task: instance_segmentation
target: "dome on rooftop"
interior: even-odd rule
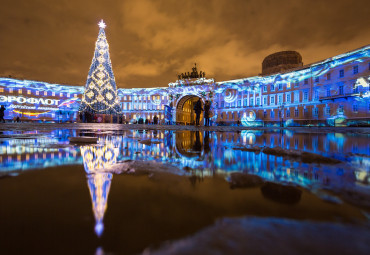
[[[298,52],[294,51],[280,51],[282,52],[277,52],[267,56],[263,61],[262,64],[262,75],[266,75],[280,72],[294,68],[298,67],[303,66],[302,57]]]

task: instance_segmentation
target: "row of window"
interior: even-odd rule
[[[123,96],[123,99],[126,100],[131,100],[132,98],[135,100],[145,100],[146,98],[149,100],[164,100],[165,98],[165,96],[147,96],[143,95],[145,96]],[[34,91],[35,95],[40,96],[38,95],[45,96],[54,96],[58,95],[60,97],[67,96],[65,97],[69,97],[72,95],[69,93],[56,93],[52,91]],[[23,94],[23,89],[17,89],[9,88],[8,91],[8,93],[13,93],[15,92],[19,94]],[[27,95],[31,95],[33,91],[29,90],[25,90]],[[4,92],[4,88],[2,87],[0,87],[0,93]],[[77,97],[77,94],[73,94],[73,97]]]
[[[269,110],[270,112],[270,118],[276,118],[274,117],[283,118],[285,117],[288,118],[292,117],[290,109],[286,109],[285,112],[285,116],[282,116],[282,111],[280,110]],[[234,112],[230,113],[224,112],[222,113],[221,114],[221,119],[240,119],[240,112]],[[329,106],[327,106],[323,108],[323,113],[328,116],[332,114],[332,108]],[[312,109],[312,116],[314,117],[318,117],[319,115],[319,108],[315,107],[313,108]],[[303,116],[306,117],[311,117],[309,111],[309,109],[305,108],[303,110]],[[295,108],[293,112],[294,117],[299,117],[300,112],[298,108]],[[356,113],[358,113],[358,105],[353,103],[352,107],[352,111]],[[337,108],[338,113],[343,113],[344,111],[344,106],[339,104],[338,109]],[[264,110],[263,113],[263,118],[267,118],[268,114],[268,110]],[[370,110],[370,105],[369,103],[368,110],[369,112]],[[259,117],[257,111],[257,118]]]
[[[41,91],[41,94],[40,91],[35,91],[35,95],[40,95],[47,96],[51,95],[52,96],[56,96],[56,94],[60,95],[59,96],[59,97],[63,97],[65,95],[66,97],[70,97],[72,95],[69,93],[56,93],[52,91],[51,93],[48,91]],[[17,92],[19,94],[23,94],[23,90],[21,89],[17,89],[9,88],[8,90],[8,94],[9,93]],[[27,90],[26,93],[27,95],[31,95],[32,93],[32,91],[31,90]],[[4,88],[0,88],[0,92],[4,92]],[[77,97],[77,94],[74,94],[73,97]]]
[[[139,101],[144,100],[165,100],[166,96],[158,96],[160,95],[153,96],[147,95],[135,96],[137,95],[133,96],[126,96],[126,95],[122,97],[124,101],[130,100],[133,99],[134,101],[139,100]]]
[[[354,75],[358,74],[359,70],[358,65],[354,65],[356,66],[353,66],[353,75]],[[345,74],[344,71],[344,69],[340,69],[339,72],[339,78],[343,78]],[[330,72],[326,74],[326,80],[331,80],[331,74]],[[315,80],[315,82],[319,82],[319,77],[316,77]],[[370,69],[370,62],[369,64],[369,71]]]
[[[299,82],[298,80],[296,81],[287,83],[287,89],[289,89],[292,87],[299,87]],[[359,70],[358,65],[354,66],[353,67],[353,75],[358,74]],[[339,78],[343,78],[344,76],[344,69],[340,69],[342,70],[339,70]],[[330,72],[326,74],[326,80],[331,80],[331,74]],[[283,84],[281,83],[277,85],[278,90],[283,90]],[[308,85],[309,83],[309,79],[307,78],[303,80],[304,85]],[[270,91],[275,91],[275,86],[276,85],[272,84],[270,86]],[[263,91],[266,92],[267,92],[267,85],[264,85],[263,87]],[[320,79],[321,78],[317,77],[314,79],[317,84],[320,80]],[[369,71],[370,69],[370,62],[369,64]]]
[[[270,105],[279,104],[283,103],[283,94],[276,94],[276,95],[264,96],[263,97],[262,105],[268,105],[268,99]],[[322,95],[328,97],[332,96],[332,92],[335,91],[334,95],[344,95],[344,85],[342,84],[338,86],[338,92],[331,86],[325,86]],[[249,106],[260,106],[261,100],[259,96],[257,97],[253,97],[249,98],[249,105],[248,102],[248,98],[244,98],[244,107]],[[284,94],[286,95],[285,100],[286,103],[292,103],[292,95],[294,95],[294,102],[300,102],[300,91],[291,92]],[[309,90],[304,90],[306,91],[302,91],[302,101],[306,103],[309,99]],[[226,107],[242,107],[242,100],[240,99],[236,101],[237,103],[226,105]],[[352,86],[352,93],[356,94],[360,92],[360,86],[355,83]],[[319,100],[320,89],[314,89],[314,100]],[[224,109],[225,103],[221,101],[219,106]],[[277,100],[277,102],[275,99],[277,95]],[[370,91],[370,86],[368,88]]]
[[[155,110],[164,110],[164,105],[160,105],[144,104],[139,104],[134,107],[133,108],[131,103],[121,103],[122,110]]]

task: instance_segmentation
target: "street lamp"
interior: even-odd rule
[[[284,125],[283,123],[284,119],[283,121],[284,117],[284,104],[283,102],[280,106],[280,113],[281,121],[280,126],[283,127]]]

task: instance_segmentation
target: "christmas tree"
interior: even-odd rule
[[[102,19],[99,24],[100,30],[96,43],[94,56],[92,62],[88,75],[84,93],[79,110],[81,112],[88,112],[94,114],[117,114],[121,113],[121,109],[118,98],[116,85],[109,54],[109,48],[104,29],[106,26]]]

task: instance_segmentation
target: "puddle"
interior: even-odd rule
[[[279,254],[291,254],[307,251],[302,236],[298,237],[299,233],[306,233],[313,252],[332,252],[340,250],[345,254],[341,244],[335,245],[329,237],[342,230],[339,240],[351,240],[348,247],[354,247],[357,255],[369,249],[369,200],[370,138],[368,134],[281,132],[267,131],[227,132],[144,130],[95,133],[99,140],[97,145],[69,145],[68,136],[80,135],[80,130],[61,130],[43,131],[40,137],[20,139],[18,134],[13,139],[10,131],[6,140],[0,140],[0,192],[5,195],[0,199],[1,249],[6,254],[67,254],[172,254],[195,254],[210,251],[224,253],[228,250],[235,254],[248,250],[256,254],[265,254],[273,252],[275,247],[284,244]],[[260,249],[254,242],[271,242],[271,249]],[[302,155],[315,155],[316,160],[302,160]],[[287,241],[294,237],[297,241],[294,245]],[[240,233],[239,239],[234,236],[233,231]],[[245,239],[256,240],[246,244]],[[259,236],[250,237],[260,230]],[[356,231],[352,238],[347,234]],[[217,243],[211,241],[218,235]]]

